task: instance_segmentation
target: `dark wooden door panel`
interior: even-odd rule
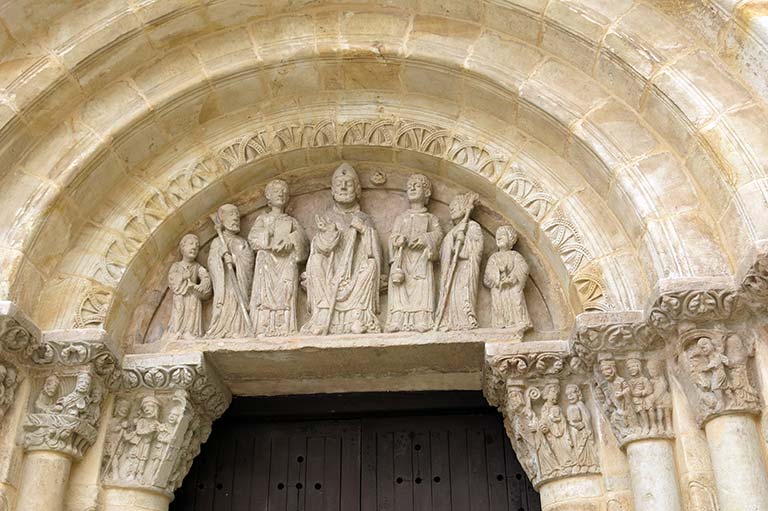
[[[409,408],[405,415],[376,411],[365,417],[355,417],[347,413],[337,419],[301,419],[294,416],[281,420],[256,414],[228,416],[214,427],[214,431],[195,462],[171,506],[172,511],[533,511],[541,510],[538,496],[524,475],[505,434],[501,418],[495,413],[450,413],[442,408],[430,415],[414,415],[412,399],[409,395]]]

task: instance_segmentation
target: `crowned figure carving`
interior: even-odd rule
[[[412,174],[407,181],[406,192],[410,204],[410,208],[396,217],[389,240],[389,250],[391,267],[388,286],[389,296],[389,312],[386,329],[391,332],[402,331],[414,331],[423,332],[433,329],[433,316],[436,303],[434,265],[439,258],[442,229],[436,216],[426,209],[432,193],[432,184],[423,174]]]
[[[283,336],[296,333],[298,329],[297,316],[297,301],[299,286],[299,275],[298,264],[307,258],[307,242],[303,229],[297,220],[284,212],[289,196],[289,187],[285,181],[277,179],[269,182],[266,187],[265,194],[269,211],[259,216],[252,227],[248,237],[251,248],[256,252],[253,285],[250,297],[250,313],[256,336]]]
[[[309,321],[302,327],[302,331],[316,335],[376,332],[381,331],[377,315],[379,311],[379,294],[382,265],[381,247],[376,230],[370,217],[360,210],[361,184],[355,169],[349,163],[342,163],[333,173],[331,185],[333,202],[332,207],[315,217],[317,232],[312,241],[305,276],[310,316]]]
[[[243,337],[253,333],[248,302],[253,281],[254,261],[254,253],[246,240],[240,234],[240,214],[236,205],[226,204],[219,207],[217,212],[212,218],[218,235],[211,243],[208,259],[208,268],[212,281],[214,302],[211,320],[206,336],[212,338]]]

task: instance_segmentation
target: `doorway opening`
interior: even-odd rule
[[[540,511],[540,501],[517,460],[506,435],[500,414],[486,403],[480,392],[415,392],[411,393],[334,394],[256,398],[236,398],[224,416],[214,424],[213,431],[171,505],[173,511]]]

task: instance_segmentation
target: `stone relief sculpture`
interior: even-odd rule
[[[59,376],[53,374],[46,377],[31,405],[31,411],[26,417],[24,425],[24,443],[28,450],[54,450],[68,453],[76,457],[82,456],[85,448],[93,443],[97,434],[95,427],[100,416],[100,407],[103,396],[101,384],[95,381],[89,372],[83,371],[65,378],[75,381],[70,392],[63,393],[64,384]]]
[[[572,444],[574,466],[585,472],[597,471],[600,466],[595,444],[595,435],[592,427],[591,414],[583,400],[582,392],[579,386],[575,384],[567,384],[565,394],[569,404],[566,411],[569,434]]]
[[[212,218],[217,232],[217,237],[211,244],[208,259],[208,265],[213,287],[214,303],[211,321],[206,336],[211,338],[232,337],[242,337],[252,334],[253,330],[251,322],[248,300],[253,280],[254,262],[254,255],[247,241],[239,235],[240,229],[240,214],[238,208],[230,203],[221,206]]]
[[[179,338],[199,338],[203,335],[202,318],[202,301],[210,297],[212,290],[211,279],[206,269],[196,261],[199,250],[199,238],[193,234],[187,234],[182,239],[179,246],[182,259],[171,266],[168,276],[168,286],[173,296],[171,318],[165,336]]]
[[[440,260],[441,264],[440,295],[435,320],[435,329],[447,331],[476,329],[478,325],[476,307],[483,244],[482,231],[478,223],[468,218],[478,199],[477,195],[473,193],[458,194],[450,203],[450,213],[454,226],[446,235],[442,242]]]
[[[390,273],[384,276],[383,251],[372,218],[360,209],[361,184],[355,168],[344,162],[335,169],[331,179],[332,206],[315,217],[316,230],[310,242],[300,222],[284,211],[289,198],[289,184],[281,178],[270,181],[264,189],[269,210],[257,216],[246,239],[240,235],[241,225],[239,209],[230,203],[220,206],[212,218],[216,232],[208,251],[207,268],[196,261],[201,243],[195,234],[185,234],[179,245],[181,260],[174,262],[167,275],[171,299],[171,316],[163,339],[232,338],[253,336],[274,337],[299,333],[313,335],[380,332],[380,294],[386,290],[389,296],[385,330],[391,332],[459,331],[478,328],[477,304],[484,237],[480,225],[469,218],[479,198],[475,193],[457,194],[448,206],[453,226],[444,237],[439,218],[427,209],[433,191],[431,181],[421,173],[410,176],[405,187],[410,207],[396,217],[388,240]],[[518,338],[532,326],[523,292],[529,273],[527,261],[514,248],[518,233],[506,224],[496,230],[497,251],[489,257],[482,279],[492,296],[492,327],[509,329]],[[299,326],[299,288],[306,289],[309,320]],[[208,328],[203,325],[203,301],[214,296]],[[305,272],[299,267],[306,261]]]
[[[496,234],[496,243],[498,251],[490,256],[487,262],[483,280],[484,285],[491,290],[493,327],[514,329],[521,335],[532,326],[523,292],[528,276],[529,270],[528,265],[522,255],[513,249],[518,237],[516,232],[511,226],[505,225],[498,228]]]
[[[255,335],[263,336],[283,336],[296,333],[298,329],[297,318],[297,301],[299,285],[299,273],[298,264],[307,258],[307,243],[303,229],[297,220],[283,212],[289,197],[289,188],[286,182],[278,179],[268,182],[265,191],[266,200],[270,210],[257,218],[248,236],[249,245],[256,253],[253,286],[250,297],[250,313]]]
[[[335,171],[332,177],[332,188],[333,206],[324,213],[315,217],[318,231],[312,240],[306,271],[307,295],[311,318],[301,331],[315,335],[376,332],[381,330],[378,318],[380,280],[382,265],[382,255],[378,237],[372,221],[368,215],[360,210],[359,202],[361,191],[360,181],[354,168],[347,163],[343,163]]]
[[[579,385],[571,384],[566,387],[566,394],[569,405],[565,414],[561,405],[559,381],[544,382],[543,388],[532,386],[525,387],[514,382],[507,386],[505,425],[519,459],[535,485],[543,481],[574,474],[599,472],[599,466],[594,431],[589,410],[583,400]],[[534,402],[542,401],[537,410]]]
[[[624,361],[622,373],[627,377],[621,376],[618,363],[610,354],[602,353],[598,357],[595,379],[595,396],[607,418],[620,444],[639,439],[656,438],[669,438],[673,437],[672,410],[672,400],[667,379],[664,373],[664,362],[660,359],[650,359],[645,361],[639,353],[629,353]]]
[[[107,481],[124,485],[153,486],[164,488],[181,454],[180,445],[183,436],[191,431],[180,432],[180,428],[186,428],[189,421],[184,419],[186,399],[172,395],[162,399],[152,395],[145,395],[140,400],[134,411],[130,401],[123,399],[117,401],[112,419],[109,424],[105,445],[102,466],[102,477]]]
[[[435,293],[434,264],[438,260],[440,243],[443,233],[438,219],[426,209],[432,193],[431,181],[422,174],[414,174],[407,180],[406,191],[411,206],[396,218],[389,240],[389,250],[391,267],[388,286],[389,298],[389,312],[386,329],[391,332],[402,331],[413,331],[424,332],[433,329],[433,317],[436,299]]]
[[[683,364],[689,372],[699,400],[699,415],[702,420],[712,415],[733,410],[755,411],[759,409],[760,401],[758,393],[751,381],[748,370],[748,362],[754,355],[754,344],[733,333],[712,332],[708,334],[697,336],[684,350],[681,356]]]
[[[0,421],[4,416],[13,403],[16,393],[17,387],[20,381],[19,374],[15,366],[8,362],[2,361],[4,362],[0,362]]]

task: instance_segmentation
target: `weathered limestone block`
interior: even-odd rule
[[[105,487],[138,490],[137,495],[147,491],[162,495],[169,501],[191,466],[192,462],[210,433],[212,422],[226,410],[231,399],[230,393],[200,353],[175,355],[129,355],[124,360],[122,385],[117,394],[112,416],[109,420],[101,468],[101,478]],[[110,499],[118,503],[117,493],[112,492]]]

